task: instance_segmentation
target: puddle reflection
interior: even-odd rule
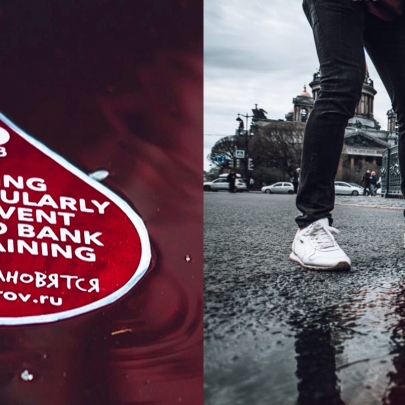
[[[383,401],[383,405],[401,405],[405,403],[405,292],[404,288],[401,284],[397,290],[393,290],[392,299],[390,304],[397,319],[395,326],[392,328],[391,335],[392,348],[391,353],[393,356],[392,364],[394,369],[388,374],[389,381],[388,385],[387,394]]]
[[[405,292],[398,289],[398,284],[392,284],[353,293],[351,300],[339,305],[327,308],[323,313],[317,314],[312,313],[305,319],[300,321],[296,319],[292,321],[296,334],[295,346],[297,367],[296,374],[299,380],[297,387],[298,392],[297,405],[371,405],[375,404],[394,405],[405,404]]]
[[[297,369],[296,374],[299,379],[297,405],[345,405],[341,398],[339,384],[336,369],[336,349],[332,341],[332,332],[330,326],[326,322],[322,325],[311,325],[304,330],[300,331],[296,334],[296,342],[295,347],[296,351]]]

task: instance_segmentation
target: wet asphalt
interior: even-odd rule
[[[343,272],[321,272],[306,270],[288,260],[292,241],[297,228],[293,219],[298,213],[295,207],[295,197],[288,195],[267,195],[260,193],[249,193],[205,192],[205,250],[205,405],[336,405],[405,404],[405,251],[404,246],[405,220],[401,207],[405,205],[404,200],[375,197],[337,197],[333,224],[341,231],[336,239],[352,260],[352,270]]]

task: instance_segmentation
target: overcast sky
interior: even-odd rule
[[[256,103],[268,113],[266,117],[274,119],[284,119],[285,114],[293,108],[292,99],[302,92],[304,84],[308,85],[319,66],[310,26],[302,10],[302,0],[205,0],[204,31],[205,54],[204,61],[204,170],[210,170],[210,165],[206,157],[210,152],[213,145],[222,137],[234,134],[237,127],[236,117],[238,113],[251,115]],[[386,113],[391,107],[388,96],[371,62],[367,56],[368,68],[376,90],[374,114],[384,130],[387,123]],[[312,94],[311,89],[307,86],[308,93]]]

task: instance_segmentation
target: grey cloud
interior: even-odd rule
[[[211,47],[213,48],[206,49],[204,53],[204,64],[206,69],[217,68],[223,68],[231,70],[240,70],[261,71],[278,70],[285,62],[279,60],[279,59],[258,54],[255,50],[248,50],[234,49],[223,47]]]

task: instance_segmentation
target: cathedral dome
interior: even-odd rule
[[[309,97],[313,97],[306,91],[306,87],[304,84],[304,88],[301,94],[300,95],[300,96]]]

